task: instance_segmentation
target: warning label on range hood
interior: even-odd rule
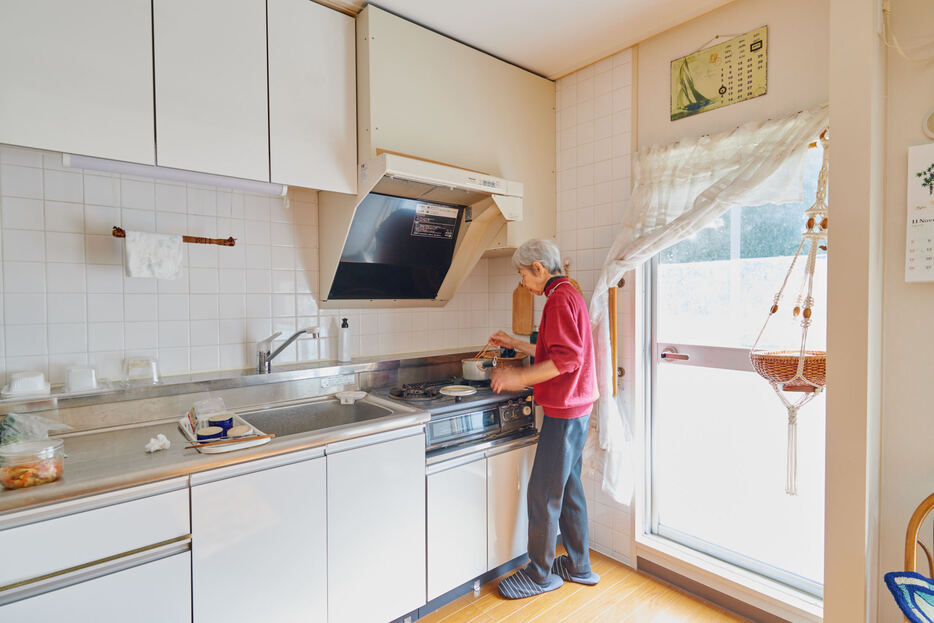
[[[449,239],[453,238],[459,215],[459,209],[455,208],[422,203],[416,205],[416,212],[413,222],[411,236]]]

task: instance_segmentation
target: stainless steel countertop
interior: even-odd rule
[[[0,515],[33,507],[129,487],[225,466],[301,450],[324,446],[329,443],[422,424],[431,419],[427,412],[415,408],[374,420],[273,439],[267,444],[221,454],[200,454],[197,449],[184,449],[189,443],[179,430],[177,418],[108,430],[62,436],[66,455],[63,475],[57,482],[21,489],[0,491]],[[171,442],[171,448],[150,454],[144,450],[145,444],[162,432]]]

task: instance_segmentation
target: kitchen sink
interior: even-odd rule
[[[393,409],[374,404],[366,400],[358,400],[350,405],[342,405],[338,399],[329,398],[306,403],[271,407],[238,414],[261,432],[274,434],[278,437],[321,430],[378,419],[396,413]]]

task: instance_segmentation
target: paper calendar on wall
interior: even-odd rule
[[[672,121],[763,95],[767,92],[767,25],[671,62],[670,89]]]
[[[934,143],[909,148],[908,155],[907,222],[906,263],[906,282],[921,282],[934,281]]]

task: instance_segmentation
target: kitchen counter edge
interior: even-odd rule
[[[429,412],[417,411],[413,413],[396,414],[367,422],[344,425],[323,430],[274,438],[269,443],[226,453],[202,454],[196,449],[183,449],[190,443],[180,434],[176,419],[65,438],[67,456],[63,478],[53,483],[0,492],[0,529],[7,528],[12,515],[39,507],[179,477],[188,477],[192,474],[295,452],[324,447],[332,443],[425,424],[430,418]],[[172,443],[171,448],[151,454],[144,452],[143,446],[149,438],[164,433]],[[113,447],[127,451],[110,456],[94,447]]]

